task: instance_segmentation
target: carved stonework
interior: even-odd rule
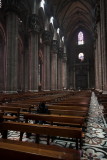
[[[52,43],[52,47],[51,45],[52,52],[57,53],[58,53],[58,41],[57,40],[53,40]]]
[[[32,14],[29,18],[29,25],[30,31],[38,32],[39,33],[41,31],[40,22],[39,16],[35,15],[37,14]]]
[[[59,47],[58,52],[58,57],[61,58],[63,57],[63,51],[64,53],[63,49],[64,51],[63,47]]]
[[[11,10],[12,12],[12,10],[15,11],[19,9],[20,1],[21,0],[3,0],[2,3],[2,5],[5,10],[6,11],[7,11]]]
[[[51,44],[52,36],[50,32],[48,31],[44,31],[42,35],[43,44],[44,43],[50,45]]]

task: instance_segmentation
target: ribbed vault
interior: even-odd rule
[[[96,0],[51,0],[47,0],[51,7],[53,7],[53,12],[54,16],[57,20],[61,29],[63,30],[63,33],[67,40],[68,39],[69,39],[77,28],[81,28],[81,27],[86,29],[90,31],[91,32],[93,32],[93,28],[95,20],[95,8]]]

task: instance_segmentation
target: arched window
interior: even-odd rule
[[[62,40],[64,43],[64,37],[63,35]]]
[[[79,58],[82,62],[84,59],[84,54],[83,53],[79,53],[78,56],[78,60]]]
[[[41,0],[40,4],[40,8],[41,6],[44,10],[45,0]]]
[[[59,35],[60,30],[58,27],[57,32]]]
[[[54,24],[53,23],[54,18],[52,16],[50,19],[50,23]]]
[[[78,45],[83,45],[84,43],[84,37],[83,32],[80,31],[78,34]]]

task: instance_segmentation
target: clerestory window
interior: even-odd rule
[[[80,31],[78,34],[78,45],[83,45],[84,43],[84,37],[83,32]]]

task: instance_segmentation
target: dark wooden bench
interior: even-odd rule
[[[20,111],[20,107],[14,107],[4,106],[0,106],[0,109],[3,114],[3,119],[6,120],[19,120]]]
[[[74,111],[78,112],[76,111],[88,113],[88,109],[90,108],[83,106],[68,106],[64,105],[66,106],[62,105],[63,106],[59,105],[56,105],[58,104],[54,105],[48,104],[47,106],[49,110],[67,110]],[[34,108],[32,107],[31,111],[36,111],[37,110],[37,106],[34,106]]]
[[[50,137],[58,136],[61,137],[73,138],[76,139],[76,149],[78,149],[79,148],[79,144],[80,142],[80,147],[81,149],[82,147],[82,143],[83,133],[81,128],[69,127],[56,126],[48,125],[33,124],[17,122],[9,121],[11,122],[7,121],[3,121],[5,122],[0,123],[0,129],[2,133],[2,138],[8,139],[7,138],[8,130],[19,131],[20,131],[20,140],[22,140],[23,134],[24,132],[28,133],[32,133],[36,134],[36,143],[39,143],[39,135],[46,135],[48,136],[47,140],[47,144],[49,144]]]
[[[83,111],[88,111],[89,108],[84,106],[78,106],[80,105],[76,106],[74,105],[73,107],[73,105],[69,106],[64,105],[66,106],[62,105],[56,105],[58,104],[54,105],[48,104],[50,105],[47,105],[49,109],[55,109],[66,110],[70,110]]]
[[[52,109],[50,109],[49,112],[50,114],[61,115],[75,116],[87,117],[87,112],[78,111],[66,110],[60,110],[56,109],[58,110]]]
[[[34,120],[36,122],[40,121],[47,122],[47,123],[52,125],[56,124],[61,125],[76,126],[77,128],[77,126],[82,128],[84,125],[85,118],[84,117],[72,116],[64,116],[54,115],[40,114],[25,114],[24,117],[26,123],[28,123],[28,120]]]
[[[25,142],[13,141],[14,140],[1,139],[0,142],[0,155],[1,159],[22,160],[30,160],[28,159],[35,160],[67,160],[80,160],[80,152],[74,149],[67,148],[63,148],[58,146],[50,146],[42,144],[37,144]]]
[[[89,103],[85,102],[78,102],[78,98],[75,102],[71,101],[73,102],[66,102],[68,101],[64,102],[53,103],[51,104],[58,105],[71,106],[82,106],[89,107]]]

